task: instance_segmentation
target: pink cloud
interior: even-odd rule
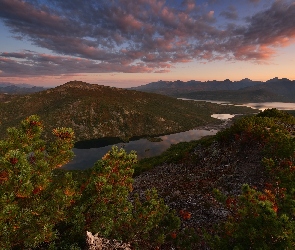
[[[162,21],[166,23],[166,24],[170,26],[174,26],[176,25],[176,21],[177,19],[175,15],[172,10],[173,9],[167,8],[169,7],[164,7],[161,12],[161,15]]]
[[[242,60],[254,60],[261,63],[263,61],[265,61],[271,57],[275,53],[274,49],[272,49],[267,46],[247,45],[248,46],[243,46],[237,49],[234,54],[237,59]]]
[[[287,46],[295,41],[295,4],[288,1],[276,1],[263,10],[253,14],[247,18],[247,22],[240,25],[230,22],[238,17],[235,6],[229,6],[221,15],[223,21],[231,20],[222,27],[217,26],[214,9],[208,12],[208,8],[197,6],[195,0],[184,0],[177,5],[176,0],[172,6],[169,1],[161,0],[143,0],[133,1],[127,0],[109,1],[105,0],[97,1],[89,1],[88,5],[80,1],[76,1],[74,6],[72,0],[53,0],[49,2],[36,0],[1,0],[0,18],[12,31],[13,35],[23,37],[34,45],[47,49],[59,56],[53,56],[31,52],[12,53],[0,52],[0,65],[1,75],[24,74],[24,75],[77,73],[114,72],[142,72],[165,71],[176,63],[183,63],[197,60],[202,62],[216,60],[247,60],[260,62],[270,60],[275,54],[278,47]]]
[[[153,72],[155,73],[166,73],[170,72],[170,70],[164,69],[162,70],[157,70]]]
[[[207,13],[203,15],[203,19],[208,22],[214,22],[216,20],[214,16],[214,12],[215,14],[214,10],[212,10]]]
[[[185,6],[187,12],[191,12],[192,11],[196,8],[196,4],[194,0],[185,0],[181,3]]]

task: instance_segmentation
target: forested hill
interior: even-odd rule
[[[209,116],[215,112],[228,113],[230,109],[235,109],[235,107],[223,106],[212,104],[178,100],[175,98],[155,94],[90,84],[83,82],[73,81],[57,87],[36,93],[20,96],[15,96],[9,100],[5,99],[0,105],[1,125],[0,132],[2,137],[6,128],[18,124],[23,119],[30,115],[35,114],[39,115],[46,125],[46,129],[47,135],[54,127],[70,127],[74,129],[77,140],[81,140],[108,137],[118,137],[125,139],[135,136],[164,134],[188,130],[209,123],[219,122]],[[245,112],[250,111],[250,109],[244,108]]]

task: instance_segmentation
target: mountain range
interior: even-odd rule
[[[47,89],[43,87],[39,87],[32,85],[23,83],[21,84],[15,84],[7,82],[0,82],[0,93],[13,94],[22,94],[38,92]]]
[[[192,80],[185,82],[179,80],[175,81],[158,81],[132,88],[131,89],[162,94],[171,96],[189,98],[203,100],[217,100],[239,102],[257,102],[276,101],[291,102],[295,101],[295,82],[286,78],[280,79],[276,77],[265,82],[259,81],[253,81],[247,78],[239,81],[231,81],[227,79],[223,81],[208,81],[204,82]]]

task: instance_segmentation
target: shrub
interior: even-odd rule
[[[295,152],[295,141],[293,136],[294,118],[284,112],[271,109],[263,112],[255,117],[245,118],[239,121],[231,128],[224,132],[220,132],[219,139],[222,141],[232,140],[233,137],[243,143],[261,143],[264,156],[263,163],[269,175],[270,183],[265,183],[265,189],[262,191],[258,191],[248,185],[243,186],[241,195],[237,197],[226,197],[217,192],[217,196],[224,205],[228,212],[227,220],[217,225],[217,232],[215,236],[207,234],[208,240],[214,249],[294,249],[295,245],[295,183],[295,168],[294,164]],[[246,131],[247,137],[243,137]]]
[[[122,239],[127,242],[131,242],[134,248],[147,249],[158,246],[169,240],[170,234],[179,229],[180,219],[164,203],[158,196],[156,190],[146,191],[145,198],[129,197],[132,189],[134,166],[137,160],[135,152],[128,154],[122,149],[114,147],[85,174],[78,178],[74,181],[71,172],[57,169],[71,159],[73,155],[72,149],[73,145],[74,133],[70,128],[58,128],[53,130],[54,139],[47,142],[41,138],[44,126],[37,116],[33,115],[24,120],[19,128],[9,128],[7,139],[0,141],[0,231],[0,249],[79,249],[85,246],[86,230],[111,239]]]
[[[225,204],[229,212],[227,220],[219,225],[218,235],[211,238],[211,246],[215,249],[283,249],[293,249],[295,245],[295,222],[290,214],[282,213],[280,210],[280,199],[284,199],[284,190],[276,188],[265,189],[262,193],[246,185],[244,185],[242,189],[242,193],[238,198],[232,197],[227,197]]]
[[[178,229],[180,221],[173,211],[169,211],[169,209],[158,196],[156,190],[152,189],[147,191],[144,197],[139,198],[139,196],[130,197],[133,181],[132,176],[134,171],[133,167],[137,160],[135,152],[128,154],[122,149],[113,147],[104,157],[95,164],[91,172],[89,180],[81,188],[81,198],[73,208],[66,226],[70,228],[69,233],[65,238],[75,240],[84,235],[87,230],[97,234],[101,237],[112,239],[121,240],[125,242],[130,242],[134,248],[145,249],[149,249],[153,246],[158,246],[167,241],[171,232]]]
[[[41,137],[43,129],[43,125],[37,116],[33,115],[22,121],[20,128],[15,127],[7,129],[8,135],[6,139],[0,141],[0,205],[0,249],[34,247],[43,242],[49,242],[55,239],[57,235],[54,229],[55,224],[65,219],[67,207],[69,207],[73,199],[74,193],[73,189],[74,185],[70,174],[65,174],[63,178],[57,181],[52,171],[70,160],[73,155],[72,150],[74,134],[72,130],[67,128],[59,128],[54,130],[55,140],[50,143],[46,143]]]

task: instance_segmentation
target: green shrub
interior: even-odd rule
[[[287,118],[288,119],[292,117],[290,114],[284,111],[276,109],[277,108],[274,108],[270,109],[266,109],[258,114],[257,113],[257,117],[266,117],[281,118],[285,118],[283,119]]]
[[[95,164],[91,171],[89,180],[81,186],[81,197],[77,202],[70,212],[69,219],[66,225],[60,225],[64,228],[70,228],[62,237],[75,242],[79,237],[82,242],[86,230],[94,233],[98,233],[102,237],[130,242],[133,246],[142,249],[149,249],[153,246],[159,246],[168,240],[171,232],[178,229],[180,222],[178,217],[164,204],[163,200],[158,197],[156,190],[148,190],[143,198],[139,199],[137,195],[130,197],[130,193],[132,189],[134,166],[137,160],[135,152],[128,154],[122,149],[119,150],[117,147],[113,147],[104,157]]]
[[[213,249],[294,249],[295,245],[295,168],[294,164],[295,154],[295,141],[293,136],[294,118],[285,112],[272,109],[260,113],[255,117],[248,117],[240,120],[231,127],[217,136],[219,140],[225,142],[230,140],[234,140],[238,141],[242,144],[260,143],[262,152],[264,154],[263,163],[269,175],[270,182],[265,184],[265,189],[262,191],[258,191],[248,185],[244,185],[240,196],[236,197],[227,197],[217,192],[216,195],[224,205],[228,212],[227,219],[217,226],[217,230],[215,235],[206,234],[208,242],[210,242]]]
[[[122,149],[114,147],[90,170],[80,175],[75,171],[77,181],[73,181],[72,173],[57,169],[70,160],[73,155],[72,151],[74,134],[70,128],[57,128],[52,131],[55,139],[48,143],[42,139],[43,125],[37,116],[33,115],[24,120],[19,128],[9,128],[7,139],[0,141],[0,232],[0,249],[79,249],[85,247],[85,235],[87,230],[111,239],[120,239],[131,242],[133,246],[143,250],[158,246],[168,241],[171,233],[179,228],[180,220],[164,203],[157,195],[156,190],[147,191],[144,199],[139,199],[137,195],[132,200],[130,196],[132,189],[134,166],[137,160],[135,152],[128,154]]]
[[[40,138],[43,130],[43,125],[37,116],[33,115],[22,121],[20,128],[9,128],[7,139],[0,141],[0,216],[0,248],[2,249],[34,247],[43,242],[49,242],[53,240],[57,237],[57,232],[53,229],[57,223],[65,219],[67,209],[71,204],[74,194],[73,188],[75,184],[73,182],[70,174],[64,175],[62,179],[57,180],[53,174],[53,170],[69,161],[73,155],[72,150],[74,134],[72,130],[67,128],[58,128],[53,131],[56,139],[49,144]]]
[[[295,223],[292,216],[290,214],[282,213],[280,209],[280,199],[284,199],[284,194],[285,190],[277,187],[272,187],[261,192],[249,187],[248,185],[243,185],[242,193],[238,198],[232,197],[227,197],[225,204],[229,214],[227,220],[219,225],[218,231],[219,233],[213,237],[209,237],[213,249],[282,249],[294,249],[295,243]]]

